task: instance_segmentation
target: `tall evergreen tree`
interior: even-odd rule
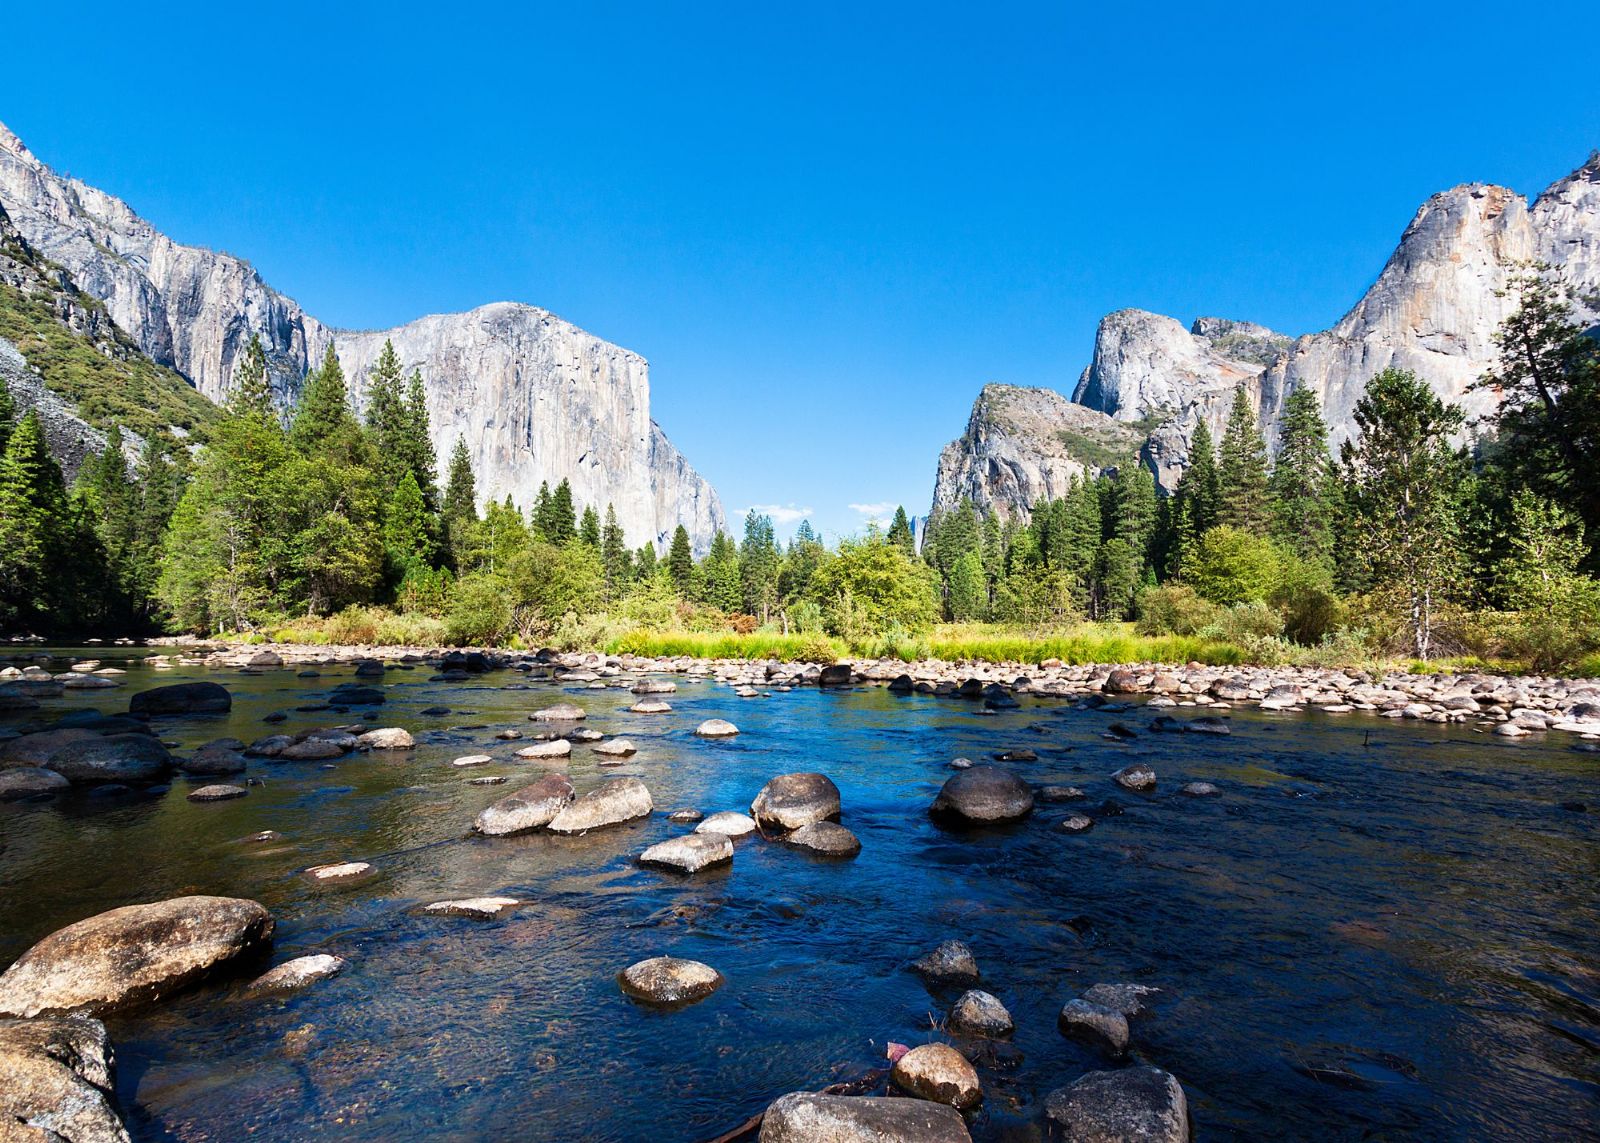
[[[74,524],[61,472],[48,450],[42,426],[35,411],[29,411],[10,433],[5,453],[0,459],[0,629],[39,631],[54,629],[67,598],[60,576],[69,570],[67,564],[74,541]]]
[[[398,583],[408,574],[430,567],[433,560],[434,546],[430,532],[429,514],[424,498],[413,473],[406,471],[388,502],[382,525],[383,542],[394,582]]]
[[[827,552],[818,535],[808,520],[802,520],[789,544],[779,570],[778,593],[786,606],[807,597],[814,577],[827,558]]]
[[[746,516],[744,535],[739,551],[742,608],[746,613],[757,616],[764,622],[768,620],[778,600],[779,558],[772,518],[752,510]]]
[[[575,537],[577,530],[577,518],[575,504],[568,479],[563,478],[550,495],[549,524],[546,530],[546,538],[551,542],[559,545],[566,543]]]
[[[598,553],[601,545],[601,531],[599,517],[592,506],[586,506],[582,514],[577,531],[577,539]]]
[[[1347,495],[1359,537],[1359,549],[1378,583],[1397,594],[1399,609],[1415,656],[1426,661],[1433,650],[1433,627],[1440,601],[1452,589],[1460,557],[1458,507],[1466,456],[1450,444],[1450,437],[1461,428],[1465,417],[1459,407],[1447,405],[1422,381],[1410,372],[1390,369],[1370,380],[1354,411],[1360,437],[1343,445],[1341,457]]]
[[[385,488],[392,491],[397,489],[409,466],[403,443],[406,415],[402,389],[402,366],[391,340],[386,339],[376,362],[369,371],[367,384],[366,425],[371,434]]]
[[[898,506],[887,534],[888,542],[897,546],[909,556],[915,556],[915,542],[909,519],[903,506]]]
[[[1236,389],[1222,445],[1218,473],[1220,500],[1218,507],[1218,521],[1253,533],[1260,533],[1270,523],[1267,489],[1268,456],[1265,442],[1257,424],[1256,414],[1242,386]]]
[[[463,438],[458,436],[451,458],[447,485],[443,500],[442,513],[447,521],[463,521],[476,519],[476,501],[475,478],[469,454]]]
[[[985,619],[987,610],[987,591],[981,551],[977,548],[969,548],[956,561],[951,570],[949,582],[947,609],[952,622],[976,622]]]
[[[273,398],[268,375],[266,356],[259,335],[253,335],[235,364],[233,383],[228,402],[231,406],[271,410],[273,406]]]
[[[552,517],[553,502],[551,492],[547,481],[541,481],[531,514],[531,526],[535,535],[548,541],[552,540],[551,534],[554,529]]]
[[[743,592],[737,547],[731,539],[719,529],[714,536],[709,552],[702,565],[705,592],[704,601],[725,612],[738,612],[741,608]]]
[[[694,562],[690,540],[685,525],[679,524],[674,533],[668,557],[668,565],[672,580],[679,593],[686,596],[690,589],[694,568]]]
[[[1269,481],[1272,535],[1302,558],[1321,566],[1332,565],[1335,501],[1331,455],[1328,450],[1328,431],[1316,397],[1309,388],[1298,388],[1288,396],[1280,428],[1279,449]]]
[[[605,575],[607,587],[613,594],[619,593],[629,580],[631,568],[630,552],[626,545],[624,532],[619,523],[613,505],[608,503],[601,533],[600,547],[602,567]]]
[[[347,440],[355,421],[349,406],[344,373],[331,343],[319,368],[308,373],[294,415],[289,434],[290,442],[304,455],[330,442]]]
[[[1175,502],[1171,507],[1171,538],[1168,548],[1168,572],[1175,575],[1202,535],[1218,523],[1221,497],[1220,481],[1212,434],[1204,418],[1198,421],[1190,442],[1189,463],[1179,480],[1174,496]]]
[[[15,423],[15,404],[5,380],[0,377],[0,456],[4,452]]]
[[[658,564],[658,560],[653,541],[648,541],[639,548],[634,558],[635,567],[638,577],[642,581],[651,579],[655,575]]]
[[[1121,539],[1134,555],[1136,567],[1141,571],[1149,561],[1157,525],[1157,495],[1153,474],[1142,464],[1133,463],[1120,466],[1110,481],[1113,493],[1109,524],[1110,538]]]
[[[400,446],[407,468],[415,478],[429,508],[433,510],[438,502],[437,479],[437,457],[432,444],[430,420],[427,408],[425,387],[420,373],[414,369],[408,381],[403,412]]]

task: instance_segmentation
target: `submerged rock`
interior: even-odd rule
[[[445,900],[431,903],[423,907],[422,912],[427,914],[466,917],[477,919],[491,919],[522,904],[522,900],[503,896],[486,896],[472,898]]]
[[[113,1054],[108,1034],[101,1021],[82,1016],[0,1021],[0,1139],[44,1143],[128,1143],[129,1137],[114,1107]]]
[[[722,975],[710,966],[697,961],[662,955],[635,963],[619,974],[618,981],[623,992],[633,999],[654,1004],[674,1006],[696,1002],[716,991],[724,982]]]
[[[1093,828],[1094,820],[1087,815],[1075,813],[1070,815],[1061,821],[1060,828],[1067,833],[1078,834],[1086,832]]]
[[[373,870],[373,866],[369,862],[355,861],[345,861],[317,865],[304,870],[305,875],[318,882],[334,882],[355,880],[369,875]]]
[[[1153,768],[1142,763],[1135,763],[1116,771],[1111,777],[1120,786],[1131,791],[1146,792],[1156,789],[1157,776]]]
[[[1123,1143],[1134,1140],[1144,1143],[1186,1143],[1191,1133],[1186,1098],[1179,1081],[1163,1070],[1146,1066],[1088,1073],[1070,1085],[1050,1093],[1045,1100],[1045,1117],[1069,1139],[1093,1143]]]
[[[46,765],[74,784],[89,784],[107,782],[141,785],[159,782],[168,777],[174,768],[172,756],[158,740],[143,734],[119,734],[69,742],[55,751]]]
[[[541,742],[520,749],[515,752],[518,758],[533,760],[544,760],[563,759],[570,756],[572,747],[570,742],[564,739],[556,739],[551,741]]]
[[[708,867],[731,862],[734,856],[733,843],[727,835],[714,832],[698,833],[672,838],[648,847],[638,859],[642,865],[671,869],[684,873],[691,874]]]
[[[574,788],[565,774],[551,774],[500,799],[479,813],[472,828],[477,832],[489,836],[504,836],[540,828],[547,825],[574,800]]]
[[[201,681],[167,685],[134,694],[130,697],[129,712],[134,715],[157,716],[229,712],[232,705],[231,693],[218,683]]]
[[[979,967],[970,949],[964,942],[957,940],[946,940],[931,951],[912,963],[911,968],[926,979],[938,983],[976,983],[980,978]]]
[[[97,1015],[172,994],[220,965],[271,938],[274,922],[269,912],[256,901],[230,897],[190,896],[110,910],[61,929],[29,948],[0,978],[0,1015],[28,1017],[82,1012]]]
[[[1034,800],[1032,790],[1020,777],[1002,768],[986,764],[973,766],[956,774],[946,781],[930,810],[935,816],[971,824],[987,824],[1014,821],[1026,816],[1032,811]]]
[[[214,784],[200,787],[187,794],[187,800],[193,802],[213,802],[237,799],[247,796],[249,790],[239,786],[223,784]]]
[[[830,821],[819,821],[803,826],[789,834],[783,839],[785,843],[822,856],[842,858],[853,858],[859,854],[862,847],[858,838],[849,829]]]
[[[97,730],[84,727],[62,727],[23,735],[0,743],[0,767],[32,766],[45,767],[56,752],[74,744],[98,742],[102,736]]]
[[[586,793],[561,810],[550,822],[548,828],[556,833],[580,833],[593,829],[623,823],[649,815],[653,809],[653,801],[647,787],[635,777],[613,779]]]
[[[346,959],[330,954],[312,954],[292,959],[276,966],[256,979],[248,986],[248,990],[256,993],[294,990],[318,981],[334,977],[348,965]]]
[[[918,1097],[964,1110],[976,1107],[982,1100],[982,1092],[975,1069],[958,1051],[946,1044],[930,1043],[913,1048],[893,1064],[890,1077],[897,1087]]]
[[[919,1099],[831,1095],[798,1091],[781,1097],[766,1108],[759,1136],[760,1143],[971,1143],[971,1138],[961,1114],[952,1107]]]
[[[53,770],[41,767],[19,766],[0,770],[0,802],[46,796],[68,788],[70,784],[65,777]]]
[[[821,773],[792,773],[777,776],[766,784],[751,804],[751,815],[760,826],[781,831],[790,831],[812,823],[838,817],[841,811],[841,801],[838,787]]]
[[[641,714],[658,714],[671,712],[672,708],[668,703],[658,700],[646,700],[637,702],[628,708],[630,712]]]
[[[998,1037],[1008,1035],[1015,1029],[1011,1015],[999,999],[990,993],[980,990],[969,990],[960,997],[952,1008],[948,1018],[948,1024],[951,1030],[959,1034],[989,1037]]]
[[[1130,1018],[1143,1014],[1146,1010],[1145,999],[1158,995],[1162,991],[1156,987],[1127,983],[1101,983],[1095,985],[1084,993],[1082,999],[1089,1003],[1120,1012],[1126,1017]]]
[[[1205,781],[1195,781],[1186,784],[1180,789],[1180,793],[1190,797],[1212,797],[1221,795],[1221,790],[1213,784]]]
[[[414,737],[403,728],[389,727],[371,730],[357,736],[358,746],[364,750],[409,750],[415,747]]]
[[[560,703],[531,713],[528,717],[532,720],[550,722],[569,722],[582,720],[588,717],[583,709],[572,703]]]

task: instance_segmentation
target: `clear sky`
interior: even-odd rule
[[[753,504],[807,511],[826,533],[850,533],[882,505],[927,511],[939,447],[960,434],[979,386],[993,380],[1071,390],[1102,314],[1123,307],[1246,318],[1295,334],[1329,326],[1370,283],[1419,203],[1457,182],[1488,181],[1535,193],[1600,147],[1600,7],[1590,3],[1373,5],[765,4],[255,5],[17,4],[6,11],[0,116],[46,162],[120,196],[176,239],[238,253],[325,322],[369,329],[504,298],[538,304],[651,360],[654,417],[721,494],[732,518]]]

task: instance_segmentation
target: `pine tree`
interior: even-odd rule
[[[553,542],[552,535],[553,527],[552,514],[553,500],[547,481],[541,481],[532,512],[531,524],[534,534],[540,538]]]
[[[0,377],[0,456],[4,452],[15,423],[15,404],[5,380]]]
[[[400,484],[388,501],[383,523],[383,540],[394,582],[399,583],[407,573],[431,567],[434,546],[430,535],[429,516],[424,498],[413,473],[408,471],[401,477]]]
[[[815,574],[827,559],[827,552],[818,535],[808,520],[802,520],[789,544],[779,570],[778,595],[788,605],[799,601],[808,596]]]
[[[270,412],[273,408],[273,398],[268,375],[265,352],[258,335],[253,335],[235,364],[233,385],[229,395],[228,406],[236,410],[247,409]]]
[[[333,347],[330,343],[320,367],[307,375],[295,412],[289,435],[290,443],[304,455],[333,441],[347,439],[356,422],[350,410],[344,375]]]
[[[643,582],[654,577],[658,566],[658,559],[653,542],[646,542],[635,554],[634,561],[638,578]]]
[[[463,438],[458,437],[451,458],[447,485],[443,500],[442,513],[447,522],[476,520],[476,502],[475,479],[469,454]]]
[[[1280,428],[1279,449],[1268,484],[1272,512],[1271,535],[1305,560],[1324,567],[1332,567],[1334,523],[1334,499],[1332,462],[1328,449],[1328,431],[1315,394],[1302,387],[1288,395]]]
[[[737,547],[731,539],[719,529],[715,534],[707,556],[701,568],[704,578],[704,601],[725,612],[733,613],[740,611],[743,593]]]
[[[1465,421],[1461,408],[1445,404],[1426,384],[1410,372],[1391,369],[1377,375],[1368,384],[1354,411],[1360,441],[1346,441],[1341,456],[1345,487],[1356,529],[1359,553],[1382,590],[1398,594],[1398,609],[1417,658],[1426,660],[1432,652],[1433,624],[1441,599],[1453,589],[1460,558],[1458,510],[1466,457],[1449,442]]]
[[[408,382],[403,414],[400,446],[407,467],[414,477],[431,511],[438,502],[437,479],[437,458],[432,444],[430,421],[427,409],[425,388],[420,373],[414,369]]]
[[[1135,593],[1141,580],[1141,564],[1133,546],[1119,536],[1105,541],[1097,555],[1095,578],[1097,586],[1095,612],[1099,619],[1118,621],[1126,618],[1132,609]]]
[[[681,595],[687,596],[690,590],[694,566],[694,561],[689,536],[684,525],[679,524],[674,533],[668,558],[668,565],[673,583]]]
[[[60,577],[66,570],[74,538],[74,525],[61,472],[48,450],[42,426],[36,413],[30,410],[11,432],[0,465],[0,628],[41,631],[59,626],[58,613],[71,596],[65,595]]]
[[[560,545],[570,541],[577,535],[577,519],[574,500],[568,479],[563,478],[551,494],[549,514],[550,522],[545,536],[550,542]]]
[[[397,490],[409,466],[403,443],[406,416],[401,387],[402,366],[391,340],[386,340],[377,360],[369,372],[367,384],[366,425],[371,435],[385,489]]]
[[[887,539],[889,543],[897,545],[909,556],[915,556],[915,542],[909,519],[903,506],[899,506],[896,510],[894,517],[887,534]]]
[[[620,593],[628,581],[631,572],[629,551],[627,547],[623,530],[618,522],[613,505],[608,503],[601,534],[600,544],[601,560],[608,590],[615,594]]]
[[[1191,439],[1188,466],[1180,477],[1171,508],[1171,537],[1168,546],[1168,573],[1176,576],[1188,556],[1204,533],[1217,524],[1220,505],[1220,482],[1212,436],[1207,422],[1203,418],[1198,421]]]
[[[952,567],[950,576],[947,607],[951,620],[955,622],[977,622],[985,618],[987,609],[987,590],[981,554],[977,548],[971,548],[962,554]]]
[[[582,514],[577,531],[577,539],[586,546],[598,553],[601,545],[601,529],[599,517],[592,506],[586,506]]]
[[[1217,521],[1256,534],[1264,530],[1270,521],[1267,491],[1267,450],[1252,407],[1243,386],[1236,389],[1222,445],[1218,475],[1220,490]]]
[[[770,517],[751,510],[746,516],[744,536],[739,551],[742,610],[767,622],[777,602],[779,559],[773,522]]]
[[[1113,492],[1109,522],[1110,538],[1118,539],[1127,544],[1134,557],[1136,566],[1142,575],[1143,569],[1152,564],[1152,553],[1158,521],[1158,512],[1156,488],[1153,474],[1141,464],[1126,464],[1118,468],[1111,481]]]

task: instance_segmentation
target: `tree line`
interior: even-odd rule
[[[1480,382],[1502,396],[1494,417],[1471,427],[1420,378],[1392,369],[1369,380],[1354,412],[1358,434],[1335,454],[1314,394],[1290,393],[1271,453],[1244,389],[1236,392],[1219,445],[1203,419],[1195,427],[1187,464],[1172,496],[1159,496],[1152,472],[1137,462],[1074,480],[1063,496],[1035,505],[1026,524],[961,503],[926,520],[919,543],[903,507],[888,527],[827,547],[807,522],[783,545],[769,517],[751,511],[739,539],[719,531],[701,559],[680,525],[665,552],[630,545],[611,506],[577,505],[567,482],[540,486],[530,505],[478,500],[470,455],[458,439],[440,480],[420,378],[387,343],[369,375],[365,415],[358,420],[331,346],[286,418],[274,405],[259,340],[242,354],[222,419],[199,449],[153,435],[130,466],[118,431],[67,488],[34,414],[18,419],[0,387],[0,630],[60,633],[156,630],[273,633],[376,608],[395,622],[370,636],[417,641],[594,643],[627,628],[825,633],[861,645],[923,631],[939,620],[1046,628],[1088,620],[1138,622],[1144,630],[1313,645],[1355,633],[1370,646],[1428,656],[1494,643],[1533,662],[1563,664],[1593,650],[1600,605],[1593,537],[1600,517],[1600,356],[1574,315],[1573,298],[1547,267],[1526,266],[1511,283],[1519,304],[1498,335],[1500,361]],[[1486,636],[1484,615],[1514,616]]]

